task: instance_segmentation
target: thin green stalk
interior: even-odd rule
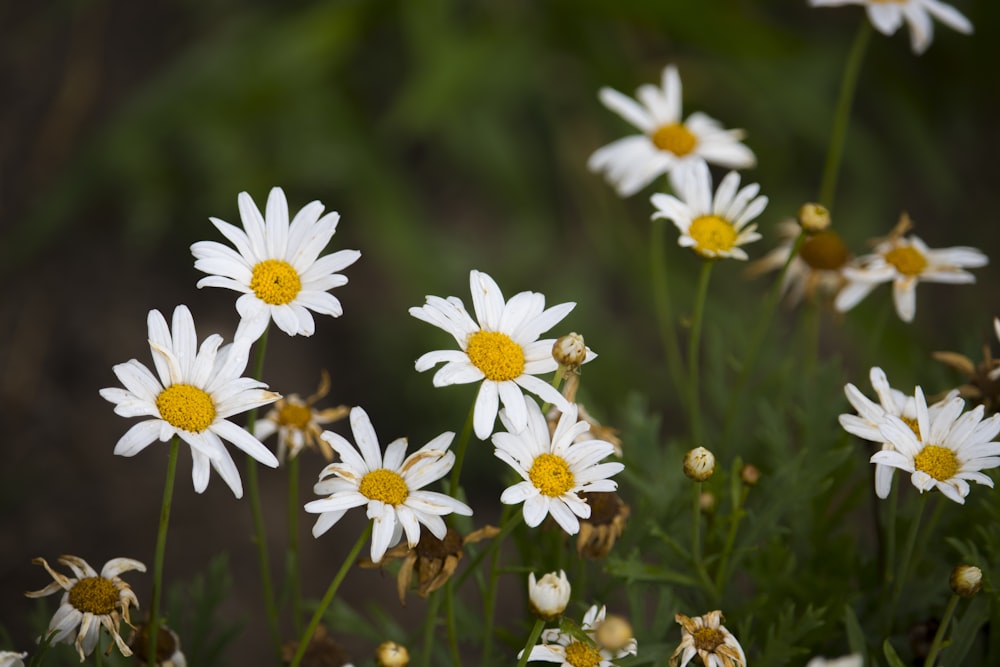
[[[898,575],[893,586],[888,613],[885,620],[887,627],[886,636],[892,626],[902,589],[907,580],[922,516],[927,503],[929,493],[921,493],[918,502],[916,512],[911,523],[898,569]]]
[[[445,593],[443,589],[438,589],[430,594],[428,608],[424,619],[423,634],[423,643],[420,664],[424,667],[430,667],[431,652],[433,645],[433,639],[437,616],[441,601]]]
[[[27,667],[40,667],[42,664],[44,656],[51,646],[52,640],[56,635],[58,633],[54,630],[43,637],[39,643],[38,649],[28,658]]]
[[[943,643],[946,632],[960,598],[957,594],[953,594],[948,602],[943,616],[933,640],[931,648],[924,662],[924,667],[935,667],[937,657],[943,647]]]
[[[690,393],[689,402],[693,446],[702,446],[702,425],[700,410],[700,397],[699,382],[701,369],[699,362],[699,352],[704,310],[707,297],[708,286],[714,260],[704,260],[700,273],[694,305],[690,338],[689,342],[688,369],[689,373],[688,384]]]
[[[857,80],[872,30],[870,22],[866,17],[862,21],[849,53],[842,78],[835,111],[834,120],[819,193],[819,202],[831,210],[849,122],[851,108],[857,85]]]
[[[660,219],[651,221],[650,258],[650,275],[654,300],[654,306],[667,364],[667,368],[675,389],[682,398],[686,399],[688,389],[683,380],[682,366],[679,346],[674,328],[672,308],[666,268],[665,236],[666,222]]]
[[[505,505],[502,512],[501,523],[501,531],[494,539],[489,547],[492,551],[492,555],[487,589],[484,598],[484,634],[482,659],[483,667],[487,667],[491,662],[492,643],[495,630],[494,624],[498,575],[498,565],[500,553],[500,546],[503,540],[521,520],[523,513],[512,510],[512,505]]]
[[[894,493],[890,493],[885,527],[886,537],[886,546],[884,568],[884,578],[886,586],[894,580],[894,567],[896,555],[896,544],[897,540],[896,531],[899,489]]]
[[[160,618],[160,605],[162,593],[163,570],[167,533],[169,523],[180,442],[180,437],[176,435],[172,438],[169,450],[166,478],[161,506],[160,517],[154,558],[153,577],[147,645],[147,664],[155,665],[156,647]]]
[[[459,650],[458,641],[457,627],[455,619],[454,588],[454,579],[450,578],[446,584],[446,594],[445,598],[446,610],[446,617],[448,633],[448,640],[454,667],[460,667],[461,663],[461,658]]]
[[[276,657],[280,660],[281,650],[281,641],[278,622],[278,612],[272,584],[268,549],[259,489],[257,462],[251,455],[247,454],[247,493],[250,504],[254,529],[254,538],[257,548],[259,569],[269,632]],[[261,379],[268,339],[269,327],[267,327],[258,341],[253,375],[254,379]],[[246,430],[252,434],[255,428],[258,410],[254,408],[248,414]]]
[[[530,654],[538,639],[544,627],[545,623],[544,619],[538,618],[535,623],[529,635],[528,639],[517,663],[517,667],[525,667],[529,659]]]
[[[719,562],[715,580],[716,597],[720,597],[726,582],[728,564],[734,547],[739,525],[745,514],[743,508],[749,493],[749,486],[743,486],[738,500],[734,503],[733,512],[729,519],[729,528]]]
[[[98,640],[94,650],[94,661],[95,667],[102,667],[103,663],[102,637],[103,633],[99,628],[98,633]]]
[[[287,557],[287,586],[290,593],[293,629],[296,634],[301,633],[301,616],[302,612],[299,567],[299,511],[301,507],[299,496],[299,458],[296,456],[288,460],[288,534]]]
[[[473,427],[475,408],[475,402],[473,402],[464,425],[455,449],[455,462],[452,468],[449,479],[447,491],[450,495],[455,496],[458,490],[460,475],[468,445],[470,440]]]
[[[298,667],[307,648],[325,612],[362,548],[372,532],[373,522],[369,522],[361,534],[342,564],[313,615],[309,624],[305,631],[301,636],[297,650],[289,667]]]

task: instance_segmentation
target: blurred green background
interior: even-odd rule
[[[665,412],[665,436],[685,431],[662,362],[648,287],[649,192],[624,201],[584,164],[594,150],[634,130],[596,100],[601,85],[630,94],[674,62],[683,78],[685,115],[698,109],[746,133],[760,165],[744,175],[772,199],[758,222],[765,239],[747,248],[754,259],[774,245],[773,226],[816,195],[844,58],[864,12],[860,7],[812,9],[803,1],[591,1],[238,2],[234,0],[5,3],[0,10],[0,419],[5,429],[0,480],[0,616],[20,651],[30,648],[23,593],[47,582],[30,557],[75,553],[98,565],[115,556],[151,560],[166,448],[151,448],[132,461],[112,456],[113,444],[128,427],[96,393],[116,383],[110,366],[133,357],[149,363],[144,319],[149,309],[190,305],[202,336],[217,331],[230,338],[237,322],[233,292],[197,289],[190,243],[219,237],[207,217],[237,222],[236,194],[247,190],[262,207],[271,186],[282,185],[294,211],[315,198],[342,215],[332,248],[358,248],[363,258],[346,272],[352,282],[335,292],[345,305],[343,318],[319,320],[312,339],[272,336],[265,378],[277,392],[311,394],[324,367],[335,384],[328,402],[365,405],[384,441],[407,434],[415,444],[462,425],[474,391],[470,388],[435,389],[411,364],[422,352],[451,345],[451,338],[405,314],[428,294],[468,298],[468,272],[475,267],[494,276],[508,296],[523,289],[544,292],[549,302],[576,301],[578,307],[553,336],[577,329],[601,356],[584,374],[584,396],[591,411],[613,424],[629,392],[647,395],[653,411]],[[933,45],[922,57],[913,56],[905,30],[890,38],[874,35],[863,67],[834,212],[835,225],[857,253],[869,237],[886,234],[904,208],[929,246],[972,245],[993,256],[1000,246],[996,160],[1000,141],[1000,12],[995,3],[965,0],[956,4],[977,27],[971,38],[938,25]],[[870,358],[864,336],[891,297],[883,286],[845,318],[824,318],[823,350],[844,359],[846,377],[863,387],[869,365],[884,365],[896,387],[952,376],[926,360],[929,349],[954,349],[975,357],[1000,310],[993,266],[979,271],[975,287],[920,286],[916,322],[890,321],[884,358]],[[249,512],[216,478],[203,498],[191,493],[188,458],[181,465],[166,578],[194,576],[219,551],[230,550],[239,594],[230,611],[258,631],[255,564],[248,552]],[[709,331],[727,332],[738,349],[771,279],[748,281],[731,261],[716,268],[708,310]],[[672,246],[667,256],[681,319],[687,311],[698,260]],[[322,587],[339,560],[340,545],[321,539],[305,568]],[[263,481],[278,526],[283,512],[283,478],[275,473]],[[489,497],[501,484],[472,461],[470,485]],[[246,632],[231,657],[252,655],[263,646],[263,632]],[[317,458],[302,467],[308,484],[322,465]]]

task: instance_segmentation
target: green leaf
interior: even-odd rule
[[[888,639],[886,639],[883,644],[883,651],[890,667],[906,667],[905,664],[895,651]]]

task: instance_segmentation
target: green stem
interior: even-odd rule
[[[544,619],[538,618],[535,623],[530,633],[527,641],[517,663],[517,667],[525,667],[529,659],[529,657],[544,627],[545,623]]]
[[[446,585],[446,592],[445,599],[449,646],[452,656],[452,664],[456,667],[460,667],[461,663],[461,659],[459,650],[457,628],[455,619],[454,590],[454,579],[449,579]]]
[[[494,623],[498,577],[498,565],[500,553],[500,546],[503,540],[521,521],[523,513],[512,510],[512,505],[505,505],[502,512],[501,525],[501,531],[492,542],[489,547],[492,551],[489,579],[484,601],[484,634],[482,659],[483,667],[487,667],[491,662],[492,643],[495,630]]]
[[[99,628],[98,633],[98,640],[95,646],[94,653],[94,661],[95,667],[103,667],[102,632]]]
[[[299,532],[298,523],[300,506],[299,493],[299,458],[296,456],[288,460],[289,487],[288,492],[288,508],[287,585],[290,592],[292,612],[293,629],[296,634],[301,633],[301,593],[299,579]]]
[[[831,210],[850,117],[851,108],[857,85],[858,76],[872,30],[870,22],[867,18],[862,21],[850,50],[842,78],[836,106],[833,125],[819,193],[819,202]]]
[[[749,487],[743,486],[739,497],[734,504],[733,511],[729,521],[729,528],[716,573],[715,584],[716,596],[720,597],[726,583],[728,564],[734,546],[739,525],[745,514],[743,509],[749,492]]]
[[[438,610],[445,591],[441,589],[439,589],[431,593],[427,611],[424,619],[423,636],[423,644],[420,664],[424,667],[430,667],[431,652],[433,645],[433,639],[437,618]]]
[[[692,319],[691,334],[689,342],[688,368],[689,374],[688,383],[690,394],[689,406],[693,445],[702,446],[702,428],[701,423],[699,382],[700,376],[699,351],[704,310],[707,297],[708,286],[714,260],[704,260],[699,277]]]
[[[959,601],[959,595],[953,594],[948,602],[943,616],[937,631],[934,637],[931,648],[924,663],[924,667],[935,667],[936,663],[936,659],[943,647],[943,641],[949,624]]]
[[[894,569],[896,554],[896,544],[897,540],[896,521],[898,510],[898,505],[899,489],[897,488],[895,493],[890,493],[889,503],[888,504],[885,529],[886,537],[886,550],[884,556],[885,560],[884,564],[884,580],[887,585],[893,582],[895,572]]]
[[[672,307],[666,269],[665,232],[667,222],[658,219],[651,222],[650,257],[650,273],[655,311],[669,374],[674,384],[674,388],[683,399],[687,396],[687,387],[683,380],[681,357],[673,322]]]
[[[370,521],[361,534],[342,564],[313,615],[307,628],[301,636],[297,650],[289,667],[298,667],[307,648],[323,616],[346,575],[371,533],[374,524]]]
[[[154,558],[153,577],[147,645],[147,664],[155,666],[156,647],[160,618],[160,605],[162,593],[163,569],[167,536],[180,442],[180,437],[176,435],[172,438],[169,450],[166,479],[161,507],[159,524]]]
[[[471,436],[473,427],[475,408],[475,401],[469,412],[455,449],[455,462],[452,468],[449,479],[447,491],[449,495],[456,496],[459,486],[460,473],[463,466],[465,456]]]
[[[922,493],[919,498],[916,512],[911,523],[898,569],[898,577],[895,581],[890,600],[889,612],[885,621],[889,630],[891,630],[902,589],[907,580],[922,516],[927,503],[929,493]]]
[[[278,613],[273,590],[268,549],[259,489],[257,462],[249,453],[246,458],[247,464],[247,489],[254,528],[254,538],[257,548],[259,569],[269,632],[276,657],[280,660],[281,650],[281,641],[278,623]],[[258,342],[253,375],[254,379],[261,379],[268,338],[269,328],[266,328]],[[258,411],[255,407],[248,414],[246,430],[253,435],[255,428]]]

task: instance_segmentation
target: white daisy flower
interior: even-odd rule
[[[984,420],[984,409],[981,405],[963,414],[965,403],[961,398],[952,398],[934,415],[928,410],[922,390],[919,386],[914,390],[919,435],[898,417],[887,415],[878,428],[884,440],[892,445],[893,449],[877,452],[871,458],[872,463],[888,465],[911,473],[911,481],[921,493],[936,487],[950,499],[962,505],[970,490],[967,480],[994,487],[992,479],[980,471],[1000,466],[1000,442],[992,441],[1000,431],[1000,414]]]
[[[894,305],[898,315],[904,322],[911,322],[915,316],[916,304],[916,286],[919,281],[958,284],[975,282],[975,276],[962,269],[982,267],[988,263],[988,258],[976,248],[958,246],[942,249],[931,249],[920,239],[913,234],[907,237],[895,232],[875,246],[873,253],[859,257],[853,264],[844,268],[843,272],[848,284],[839,292],[834,305],[838,311],[845,312],[855,306],[877,286],[882,283],[892,281]]]
[[[371,546],[371,561],[379,563],[387,549],[396,544],[405,532],[409,548],[414,548],[419,543],[421,523],[438,539],[444,539],[447,529],[442,516],[454,513],[471,516],[472,510],[467,505],[445,494],[421,490],[427,485],[445,476],[451,469],[456,458],[448,449],[454,437],[452,432],[443,433],[406,458],[407,439],[401,438],[389,444],[383,457],[376,435],[366,411],[356,406],[350,412],[350,421],[357,448],[338,434],[326,430],[322,436],[340,456],[340,461],[326,466],[320,474],[320,480],[314,487],[315,493],[329,497],[305,504],[306,511],[320,514],[313,528],[314,537],[320,536],[339,521],[348,509],[366,505],[368,518],[375,520]]]
[[[696,654],[705,667],[746,667],[747,660],[744,652],[736,637],[721,624],[725,620],[720,610],[714,610],[702,616],[691,618],[681,614],[675,614],[675,621],[682,626],[682,640],[669,659],[670,667],[685,667]]]
[[[908,425],[919,436],[919,430],[915,397],[904,393],[891,387],[883,370],[874,366],[870,371],[870,382],[879,399],[878,405],[868,399],[855,385],[848,383],[845,387],[845,395],[858,415],[842,414],[838,418],[842,427],[848,432],[864,440],[881,444],[883,450],[893,450],[893,445],[885,440],[878,426],[890,415],[898,418]],[[876,462],[875,471],[875,488],[877,496],[884,499],[888,497],[896,468]],[[958,396],[958,390],[952,390],[944,398],[928,408],[932,419],[948,402]]]
[[[711,175],[706,164],[702,162],[693,166],[690,175],[677,190],[681,198],[661,193],[652,195],[651,202],[657,210],[651,218],[672,220],[681,233],[677,244],[691,249],[705,258],[729,257],[746,260],[748,256],[739,246],[761,239],[755,224],[747,224],[762,213],[768,202],[767,196],[758,196],[759,184],[752,184],[738,190],[741,176],[736,172],[731,172],[722,179],[713,199]]]
[[[695,112],[682,122],[682,91],[680,78],[676,67],[668,66],[663,70],[661,87],[645,84],[637,90],[638,102],[611,88],[602,88],[598,94],[602,103],[642,132],[618,140],[597,150],[588,160],[588,168],[595,172],[603,172],[621,197],[631,196],[664,174],[670,174],[673,190],[678,190],[690,166],[703,161],[734,169],[751,168],[757,163],[753,152],[740,142],[744,137],[743,130],[724,130],[717,121],[702,113]]]
[[[931,43],[933,36],[933,23],[932,18],[936,18],[949,27],[964,34],[972,34],[973,24],[955,8],[938,0],[810,0],[810,6],[839,6],[847,4],[856,4],[865,6],[869,19],[874,27],[883,34],[889,36],[895,33],[905,20],[909,27],[912,49],[915,54],[922,54]]]
[[[547,629],[542,632],[541,637],[543,644],[532,647],[528,661],[540,661],[558,663],[564,667],[614,667],[614,660],[630,655],[637,655],[637,640],[633,637],[626,637],[615,649],[604,645],[599,641],[601,634],[600,629],[605,620],[606,610],[604,606],[593,605],[585,614],[580,629],[586,640],[575,633],[566,632],[559,629]],[[518,655],[519,660],[523,650]]]
[[[99,574],[84,559],[63,554],[57,561],[73,570],[75,578],[54,571],[44,558],[35,558],[32,562],[43,566],[52,577],[54,581],[42,589],[25,593],[27,597],[38,598],[63,590],[60,606],[50,621],[47,634],[54,634],[50,643],[74,643],[82,661],[94,650],[98,642],[101,626],[108,630],[123,656],[132,656],[132,651],[118,632],[122,619],[130,626],[129,605],[138,607],[138,601],[129,584],[123,581],[119,575],[130,570],[146,571],[145,565],[139,561],[127,558],[115,558],[106,563]],[[75,640],[70,637],[77,630]]]
[[[566,609],[571,595],[571,587],[564,570],[547,573],[537,580],[533,572],[529,573],[528,589],[529,603],[534,614],[547,621],[558,619]]]
[[[131,427],[115,446],[114,454],[132,457],[156,440],[165,442],[177,435],[190,446],[193,459],[193,482],[196,492],[201,493],[207,488],[211,466],[221,475],[238,499],[243,496],[242,483],[234,461],[222,443],[224,438],[261,463],[275,468],[278,460],[259,440],[227,418],[245,411],[276,401],[281,395],[265,390],[265,383],[241,376],[248,362],[248,349],[244,342],[221,347],[222,337],[215,333],[205,339],[199,349],[194,322],[187,307],[182,305],[175,307],[171,329],[158,309],[150,311],[147,321],[150,348],[158,377],[136,359],[114,366],[113,371],[125,388],[106,388],[99,391],[102,397],[115,404],[115,413],[123,417],[151,417]]]
[[[331,212],[321,217],[324,207],[319,201],[313,201],[298,212],[290,224],[286,199],[282,188],[276,187],[271,190],[263,217],[247,192],[239,193],[238,202],[244,230],[216,218],[209,218],[213,224],[237,249],[212,241],[199,241],[191,246],[196,269],[211,274],[197,282],[198,288],[209,286],[228,288],[244,294],[237,299],[236,306],[241,318],[236,337],[255,341],[264,333],[270,320],[290,336],[299,335],[312,336],[316,325],[310,311],[335,317],[342,315],[341,302],[327,291],[346,284],[348,279],[337,272],[353,264],[361,255],[357,250],[343,250],[319,257],[336,230],[340,214]]]
[[[788,263],[780,290],[788,305],[795,306],[805,298],[811,299],[816,295],[833,297],[846,282],[842,270],[847,264],[851,256],[849,250],[836,232],[828,229],[806,236],[797,253],[788,261],[801,229],[796,221],[787,220],[778,224],[779,245],[762,258],[752,263],[747,272],[753,275],[781,269]]]
[[[506,408],[499,413],[507,432],[496,432],[492,437],[496,455],[520,474],[523,480],[503,491],[500,501],[505,504],[523,503],[523,512],[526,525],[536,527],[550,514],[568,534],[576,534],[580,527],[578,518],[589,518],[591,507],[579,494],[588,492],[617,490],[617,483],[609,478],[625,468],[621,462],[599,463],[615,451],[612,443],[601,440],[576,441],[577,436],[591,428],[588,422],[579,420],[575,403],[567,407],[550,438],[548,426],[539,406],[526,396],[523,401],[527,419],[526,427],[518,432]]]
[[[533,292],[520,292],[506,302],[500,289],[490,275],[474,270],[470,274],[470,287],[477,324],[467,312],[462,301],[456,297],[443,298],[427,295],[425,305],[408,309],[412,316],[445,330],[454,337],[461,349],[432,351],[421,356],[415,363],[416,371],[423,372],[440,363],[446,364],[434,374],[433,382],[436,387],[482,381],[474,408],[474,429],[478,439],[485,440],[492,432],[501,400],[515,431],[520,430],[526,422],[522,389],[535,394],[547,402],[566,409],[570,404],[552,385],[534,376],[556,371],[559,365],[551,353],[555,339],[538,340],[539,336],[557,324],[575,307],[575,303],[568,302],[545,309],[545,295]],[[597,357],[588,347],[586,361]]]

